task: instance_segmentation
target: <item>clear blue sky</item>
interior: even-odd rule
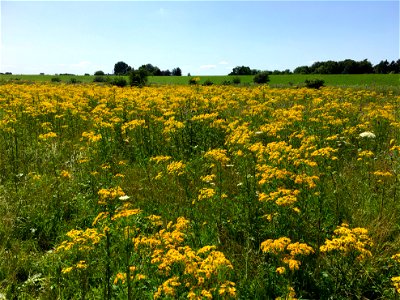
[[[149,62],[163,70],[180,67],[185,76],[189,71],[193,75],[227,75],[235,66],[242,65],[261,70],[292,69],[301,65],[309,65],[316,61],[352,59],[357,60],[369,59],[374,65],[384,59],[399,60],[399,1],[196,1],[157,1],[142,2],[136,1],[42,1],[3,1],[1,3],[1,50],[0,72],[11,72],[15,74],[36,74],[43,72],[47,74],[64,73],[85,74],[100,70],[112,74],[115,62],[123,61],[136,68]]]

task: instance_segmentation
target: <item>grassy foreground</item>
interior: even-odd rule
[[[308,75],[290,74],[288,75],[270,75],[270,80],[269,84],[272,86],[285,87],[294,86],[303,84],[305,80],[318,79],[324,80],[327,86],[355,87],[368,88],[390,87],[399,89],[400,85],[400,74],[384,74],[338,75]],[[63,82],[69,83],[72,79],[82,83],[90,83],[94,81],[95,76],[71,76],[63,75],[59,76],[49,75],[0,75],[0,82],[15,81],[49,82],[55,77],[59,78]],[[185,76],[149,76],[149,85],[187,85],[191,77]],[[203,84],[207,79],[216,84],[222,84],[228,81],[232,82],[234,76],[191,76],[200,78],[199,84]],[[240,78],[242,85],[253,85],[253,76],[236,76]]]
[[[392,92],[328,87],[317,90],[288,88],[213,86],[169,86],[137,88],[121,88],[88,84],[84,85],[37,83],[35,84],[0,84],[0,258],[0,294],[8,299],[366,299],[394,299],[400,292],[400,174],[400,97]]]

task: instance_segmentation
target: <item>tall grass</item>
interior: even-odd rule
[[[240,298],[245,299],[305,298],[314,299],[394,298],[400,290],[399,232],[400,98],[389,90],[323,88],[319,90],[286,88],[215,86],[174,86],[127,88],[93,85],[38,84],[5,84],[0,86],[0,209],[3,217],[0,222],[0,293],[11,299],[68,299],[72,298],[137,299],[163,298],[216,299]]]

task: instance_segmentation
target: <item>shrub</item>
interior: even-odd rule
[[[73,77],[71,79],[70,77],[69,83],[73,84],[80,83],[80,81]]]
[[[233,83],[233,84],[237,85],[241,83],[241,81],[240,77],[234,77],[232,81]]]
[[[307,80],[309,79],[305,80],[305,84],[307,88],[311,88],[318,89],[323,86],[324,86],[324,80],[318,79]]]
[[[93,82],[105,82],[107,81],[106,77],[98,75],[99,76],[95,76],[93,80]]]
[[[51,77],[51,82],[61,82],[61,79],[58,77],[53,77],[52,79]]]
[[[231,85],[231,81],[227,80],[223,80],[225,81],[222,81],[221,85],[225,85],[226,86]]]
[[[93,74],[96,76],[103,76],[106,74],[102,71],[100,70],[98,71],[97,71]]]
[[[199,77],[191,77],[189,80],[189,85],[195,85],[199,83],[200,79]]]
[[[127,82],[125,78],[121,77],[116,77],[112,79],[111,84],[116,86],[123,87],[127,86]]]
[[[148,81],[148,73],[144,68],[137,70],[132,70],[129,74],[129,80],[130,86],[135,86],[142,87],[146,85]]]
[[[264,71],[262,72],[261,72],[255,75],[253,79],[254,83],[259,84],[264,84],[269,82],[270,80],[268,74],[268,72]]]
[[[213,85],[213,82],[209,79],[208,79],[204,81],[202,85],[205,86],[209,86]]]

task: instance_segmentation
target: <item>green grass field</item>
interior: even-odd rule
[[[371,74],[349,75],[351,74],[328,75],[310,74],[312,75],[290,74],[287,75],[270,75],[270,86],[276,87],[298,85],[302,84],[307,79],[321,79],[325,81],[325,85],[330,86],[348,86],[367,87],[371,88],[376,87],[400,87],[400,74]],[[78,82],[85,83],[93,82],[94,76],[83,76],[79,75],[75,76],[63,75],[59,76],[49,75],[0,75],[0,82],[15,81],[34,81],[49,82],[52,78],[56,77],[60,78],[62,82],[71,82],[71,78],[75,78]],[[190,76],[149,76],[149,84],[154,85],[184,85],[188,84]],[[231,81],[232,83],[233,76],[191,76],[200,78],[200,84],[204,83],[206,80],[210,80],[215,84],[221,84],[225,81]],[[253,84],[253,76],[238,76],[241,80],[241,85]]]

